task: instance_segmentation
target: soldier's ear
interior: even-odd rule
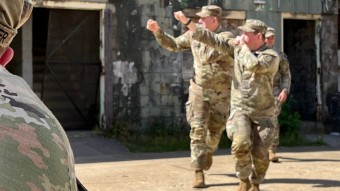
[[[14,52],[12,48],[10,47],[8,47],[0,57],[0,65],[4,66],[5,67],[12,59],[14,55]]]
[[[214,17],[214,22],[218,22],[219,21],[217,17]]]
[[[265,40],[265,39],[264,35],[260,32],[257,33],[258,38],[263,40],[264,42]]]

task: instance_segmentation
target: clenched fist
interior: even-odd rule
[[[153,20],[154,19],[150,19],[147,21],[147,25],[146,28],[152,32],[157,32],[161,29],[160,28],[158,24],[157,21]]]
[[[245,35],[242,34],[241,36],[237,36],[233,41],[233,43],[240,46],[244,44],[245,44],[245,39],[246,39]]]
[[[174,15],[175,19],[179,21],[183,24],[187,23],[188,22],[188,18],[186,17],[182,11],[176,11],[178,12],[174,12]]]

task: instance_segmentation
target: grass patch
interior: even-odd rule
[[[322,138],[314,140],[311,140],[307,139],[300,135],[298,137],[295,135],[285,135],[285,137],[281,138],[280,139],[280,144],[279,146],[295,147],[296,146],[325,146],[326,144],[324,142]]]
[[[113,128],[109,130],[105,130],[104,135],[107,137],[111,138],[113,137],[117,139],[122,143],[132,152],[159,152],[182,151],[190,151],[190,129],[188,125],[177,126],[173,125],[166,125],[161,122],[157,122],[153,123],[150,127],[143,130],[135,131],[128,128],[128,124],[124,123],[120,121],[116,121]],[[231,142],[227,137],[226,133],[224,132],[221,137],[219,148],[230,148]]]
[[[112,129],[108,130],[105,130],[104,134],[108,137],[114,137],[124,144],[131,152],[158,152],[181,151],[190,151],[190,136],[189,138],[190,129],[188,125],[184,124],[180,126],[172,124],[168,124],[161,121],[155,122],[147,128],[143,130],[131,130],[126,122],[117,120],[114,124]],[[301,121],[299,113],[292,111],[291,106],[294,101],[293,96],[290,96],[290,99],[283,105],[281,115],[279,116],[280,132],[280,146],[286,146],[290,147],[297,146],[318,146],[325,145],[322,139],[312,140],[304,139],[300,132]],[[225,130],[219,143],[219,148],[230,148],[231,142],[227,137]]]
[[[181,151],[189,151],[190,149],[190,141],[189,132],[186,132],[177,136],[165,134],[159,135],[156,136],[151,134],[148,135],[146,134],[139,136],[132,140],[128,140],[122,141],[127,148],[132,152],[158,152]],[[222,136],[219,144],[219,148],[230,148],[231,142],[227,137],[225,132]]]
[[[132,152],[161,152],[178,151],[182,151],[189,150],[190,148],[189,143],[190,145],[190,141],[188,138],[184,137],[181,138],[169,136],[158,137],[154,137],[140,136],[139,138],[133,141],[128,141],[123,143],[128,147],[128,149]]]

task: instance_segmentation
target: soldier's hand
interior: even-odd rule
[[[176,11],[178,12],[174,12],[174,15],[175,19],[179,21],[183,24],[187,23],[188,22],[188,18],[186,17],[182,11]]]
[[[146,28],[152,32],[156,32],[160,31],[160,28],[157,22],[158,21],[152,20],[154,19],[150,19],[147,21],[147,25]]]
[[[244,41],[245,36],[243,35],[239,36],[237,36],[233,41],[233,43],[240,46],[244,44],[245,44],[245,39]]]
[[[281,103],[285,102],[288,96],[286,91],[283,90],[283,92],[282,90],[278,97],[278,99]]]

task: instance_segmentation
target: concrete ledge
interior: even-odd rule
[[[328,146],[333,147],[339,147],[340,145],[340,136],[339,136],[335,134],[306,134],[308,135],[304,135],[304,138],[311,141],[315,142],[317,141],[321,141],[328,145]]]

